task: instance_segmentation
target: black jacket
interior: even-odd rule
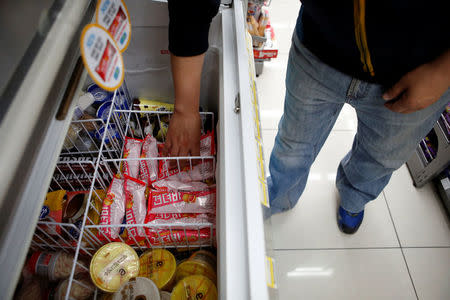
[[[297,23],[297,33],[307,48],[327,64],[353,77],[389,86],[393,84],[403,75],[420,65],[430,61],[450,48],[450,0],[431,0],[425,1],[409,0],[302,0],[302,7]],[[170,23],[169,28],[169,51],[178,56],[191,56],[201,54],[208,49],[208,31],[211,20],[217,13],[220,0],[169,0]]]

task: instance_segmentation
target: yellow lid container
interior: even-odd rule
[[[175,258],[172,253],[164,249],[154,249],[144,252],[139,259],[140,263],[140,267],[139,274],[140,277],[146,277],[152,280],[156,284],[159,289],[166,290],[170,290],[173,285],[175,277],[176,266],[176,262]]]
[[[103,246],[96,252],[91,261],[90,268],[90,273],[93,283],[100,289],[107,292],[115,292],[126,282],[130,279],[138,276],[139,270],[139,258],[134,249],[124,243],[117,242],[113,242]]]
[[[210,265],[200,261],[188,260],[183,262],[177,267],[176,276],[176,282],[177,282],[186,277],[192,275],[203,275],[207,277],[216,285],[217,280],[217,276],[215,271]]]
[[[218,300],[217,289],[213,282],[206,277],[201,275],[193,275],[184,278],[180,281],[177,284],[172,291],[171,300],[188,300],[192,299],[213,300]]]

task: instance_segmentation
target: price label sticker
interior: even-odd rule
[[[113,91],[122,85],[124,78],[124,68],[123,57],[112,36],[102,27],[96,24],[88,24],[82,31],[80,42],[81,53],[84,65],[93,81],[99,86],[105,90],[109,91]]]
[[[274,266],[275,264],[274,259],[268,256],[266,256],[266,278],[267,286],[271,288],[277,288],[277,286],[275,280]]]
[[[97,4],[95,16],[96,16],[96,23],[108,31],[113,37],[118,46],[119,49],[122,53],[126,50],[129,44],[131,35],[131,25],[128,11],[126,6],[123,0],[100,0]]]

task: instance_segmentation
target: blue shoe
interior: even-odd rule
[[[337,221],[339,229],[344,233],[348,234],[352,234],[356,232],[359,228],[363,220],[364,214],[364,210],[358,213],[351,213],[347,211],[340,206],[338,212],[337,217]]]

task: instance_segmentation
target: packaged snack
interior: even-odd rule
[[[102,0],[98,1],[96,9],[96,22],[101,26],[107,30],[113,37],[119,48],[121,52],[125,51],[129,44],[131,35],[131,26],[127,9],[124,2],[121,0]]]
[[[167,250],[163,249],[153,249],[149,250],[142,254],[139,260],[140,264],[139,276],[148,278],[152,280],[156,285],[159,289],[166,290],[170,290],[173,286],[174,281],[175,277],[176,266],[176,262],[175,258],[172,253]]]
[[[125,299],[132,300],[160,300],[160,295],[159,291],[157,287],[153,281],[145,277],[137,277],[131,279],[120,288],[118,292],[114,293],[112,297],[113,300],[121,300]]]
[[[97,287],[106,292],[116,292],[122,285],[138,275],[139,271],[139,258],[133,248],[123,243],[113,242],[105,245],[96,252],[91,261],[90,268],[90,273],[92,281]]]
[[[69,295],[69,299],[78,300],[82,300],[91,299],[91,296],[94,294],[95,288],[88,276],[82,275],[84,276],[76,276],[72,282],[72,283]],[[66,295],[69,282],[69,278],[65,280],[60,282],[55,290],[54,296],[53,300],[64,300]]]
[[[154,189],[162,191],[199,191],[204,190],[208,188],[208,184],[201,182],[182,182],[174,180],[162,179],[152,183],[152,185]]]
[[[199,224],[208,224],[213,225],[215,220],[214,219],[214,215],[208,214],[181,213],[176,213],[156,214],[148,213],[145,220],[146,224],[156,225],[173,224],[181,224],[179,225],[192,224],[194,225]]]
[[[87,87],[86,92],[92,94],[94,98],[94,106],[96,106],[96,107],[100,105],[104,102],[112,100],[113,94],[112,92],[106,91],[101,88],[97,84],[93,83],[94,84],[91,84]]]
[[[65,252],[42,252],[38,251],[33,253],[27,263],[27,267],[30,272],[35,275],[49,279],[50,281],[54,281],[70,277],[74,256]],[[86,271],[87,270],[77,264],[75,271],[75,274],[78,274]],[[82,261],[78,263],[83,264]]]
[[[150,111],[174,111],[174,104],[166,103],[154,100],[150,100],[143,98],[138,98],[140,99],[135,99],[133,103],[133,110]]]
[[[108,189],[107,195],[103,201],[103,205],[101,213],[100,221],[100,225],[117,225],[121,224],[123,219],[125,215],[125,204],[126,200],[124,192],[124,180],[114,177]],[[120,227],[104,227],[99,230],[98,235],[100,239],[105,239],[105,236],[110,239],[116,240],[119,237]]]
[[[216,268],[217,261],[215,255],[207,251],[203,250],[200,250],[192,254],[190,258],[183,262],[177,267],[176,278],[177,282],[183,278],[192,275],[203,275],[208,277],[215,285],[217,281]]]
[[[56,191],[47,193],[47,195],[41,210],[39,218],[40,221],[44,221],[61,223],[63,215],[63,207],[66,200],[66,190],[60,190]],[[38,226],[46,232],[51,235],[57,235],[61,234],[61,227],[57,225],[45,225],[41,224]]]
[[[216,188],[212,188],[207,190],[195,192],[186,192],[160,191],[152,190],[148,202],[148,209],[151,214],[160,213],[208,213],[215,214],[216,200]]]
[[[258,35],[262,37],[265,35],[265,29],[269,21],[269,17],[268,12],[266,9],[262,9],[261,12],[258,22]]]
[[[183,168],[179,169],[178,167],[174,169],[169,169],[169,160],[165,161],[160,161],[159,168],[158,179],[168,179],[174,181],[187,182],[198,181],[202,181],[214,177],[215,173],[213,161],[210,159],[206,159],[196,165],[188,165]]]
[[[148,183],[149,185],[157,179],[158,171],[158,160],[141,160],[140,163],[140,179]],[[155,138],[149,133],[144,140],[142,148],[141,158],[154,158],[158,157],[158,153],[157,142]]]
[[[214,242],[215,233],[215,229],[208,228],[194,229],[162,229],[148,228],[146,227],[147,238],[145,241],[149,243],[148,247],[153,246],[168,246],[181,245],[185,246],[189,243],[189,246],[193,246],[208,245]]]
[[[109,91],[113,91],[122,85],[124,77],[124,65],[122,55],[112,36],[102,27],[96,24],[88,24],[83,30],[81,36],[80,45],[83,62],[90,76],[95,83],[105,90]]]
[[[209,132],[201,136],[200,143],[200,156],[211,156],[215,155],[215,147],[214,136],[214,132]]]
[[[139,180],[125,175],[124,188],[125,195],[126,199],[126,224],[144,224],[146,216],[146,198],[145,196],[146,186],[145,182]],[[128,227],[127,229],[129,237],[136,239],[136,238],[145,237],[145,232],[144,228],[132,227]]]
[[[138,178],[139,172],[139,167],[140,163],[137,159],[140,157],[143,140],[127,137],[125,137],[124,147],[123,152],[123,159],[128,159],[122,162],[122,173],[129,176],[134,178]],[[128,160],[129,159],[135,159],[133,160]]]
[[[83,202],[81,209],[81,214],[78,213],[72,217],[68,218],[67,222],[74,224],[78,229],[72,228],[69,229],[69,234],[76,240],[78,239],[81,228],[83,218],[86,207],[86,203],[89,191],[83,191],[79,192],[68,192],[68,198],[73,195],[79,199],[72,205],[73,200],[69,201],[67,206],[72,206],[77,207],[80,202],[82,196]],[[99,225],[103,199],[104,199],[107,193],[103,190],[94,190],[91,197],[91,201],[89,206],[88,215],[86,221],[86,225]],[[95,235],[99,234],[97,228],[92,228],[88,230]],[[77,209],[66,208],[66,214],[70,216],[70,212]]]
[[[184,278],[176,284],[172,292],[171,300],[187,300],[191,299],[214,300],[218,300],[217,289],[213,282],[206,277],[201,275],[192,275]]]

